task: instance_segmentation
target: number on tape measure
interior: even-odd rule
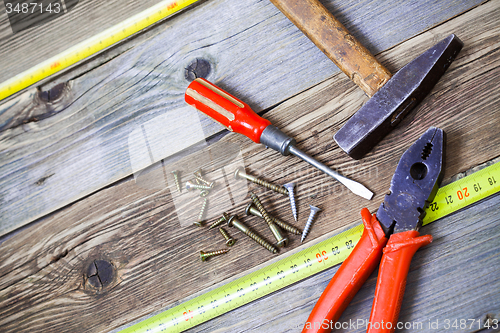
[[[500,185],[497,181],[500,177],[500,162],[490,166],[445,186],[439,189],[435,197],[433,202],[430,203],[423,221],[423,226],[442,217],[452,213],[460,209],[485,198],[499,191]]]

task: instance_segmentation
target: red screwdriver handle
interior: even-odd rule
[[[246,136],[256,143],[260,143],[260,138],[263,131],[271,122],[259,116],[245,103],[219,88],[205,79],[197,78],[188,87],[185,94],[185,101],[217,122],[221,124],[231,131],[242,134]]]
[[[301,333],[329,333],[334,324],[339,318],[350,302],[380,262],[382,251],[387,241],[387,239],[375,215],[371,215],[367,208],[363,208],[361,212],[363,223],[365,227],[362,235],[349,257],[345,260],[323,292],[312,311]]]
[[[416,251],[421,247],[430,243],[433,240],[431,235],[420,236],[418,231],[413,230],[402,232],[391,235],[386,247],[384,249],[378,275],[374,300],[367,332],[369,333],[382,332],[387,333],[395,331],[405,289],[407,276],[412,258]]]

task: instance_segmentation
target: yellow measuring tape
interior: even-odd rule
[[[361,237],[363,230],[363,225],[357,226],[301,251],[217,288],[127,328],[120,332],[124,333],[163,332],[181,332],[292,284],[343,262],[349,255]],[[425,225],[500,191],[500,162],[490,166],[443,187],[439,189],[434,201],[429,205],[424,221]]]
[[[106,48],[153,24],[200,0],[167,0],[161,2],[98,34],[43,62],[27,70],[0,84],[0,100],[5,98],[49,76],[82,60],[101,51]]]

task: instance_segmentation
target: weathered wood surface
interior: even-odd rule
[[[262,111],[323,81],[337,71],[336,67],[269,2],[250,0],[211,0],[171,19],[161,33],[97,68],[70,80],[56,100],[44,102],[36,88],[0,105],[0,233],[5,233],[71,203],[131,174],[133,169],[131,160],[141,160],[143,164],[157,162],[169,154],[163,150],[165,140],[157,134],[149,143],[152,151],[159,152],[150,159],[141,158],[148,153],[144,145],[130,145],[137,142],[131,134],[140,131],[143,124],[152,123],[169,129],[186,114],[183,94],[188,83],[185,77],[185,69],[194,59],[201,58],[210,62],[212,70],[208,78],[246,101],[257,111]],[[333,0],[324,2],[356,37],[374,53],[387,49],[473,6],[482,1],[431,1],[408,4],[396,1],[382,2],[375,7],[371,1],[357,3]],[[200,116],[200,135],[206,137],[220,131],[220,126]],[[406,62],[439,40],[431,37],[425,44],[417,45],[402,58]],[[302,115],[304,121],[314,113],[314,108],[300,108],[292,118]],[[390,70],[395,70],[403,64],[395,62],[388,64]],[[358,108],[364,100],[361,94],[357,94]],[[336,130],[329,122],[324,125]],[[348,82],[345,87],[353,87]]]
[[[500,328],[481,331],[479,325],[483,325],[487,319],[500,321],[500,229],[500,219],[498,212],[500,197],[497,195],[469,208],[442,219],[421,229],[421,234],[432,234],[433,242],[417,252],[412,261],[399,320],[404,325],[411,325],[409,329],[396,330],[399,332],[498,332]],[[197,326],[186,332],[281,332],[296,333],[301,332],[317,300],[337,270],[337,266],[275,293]],[[375,270],[340,319],[339,325],[344,325],[344,329],[335,330],[335,332],[366,332],[366,322],[370,317],[377,274]],[[451,326],[458,319],[458,329]],[[448,330],[445,325],[448,318]]]
[[[4,3],[0,1],[0,69],[0,82],[3,82],[37,64],[48,59],[118,23],[160,2],[161,0],[125,1],[114,0],[110,1],[92,0],[80,0],[78,4],[69,12],[54,20],[18,33],[13,33],[10,26]]]
[[[218,233],[180,225],[173,202],[184,195],[177,194],[167,172],[171,168],[183,167],[187,175],[198,164],[200,154],[155,169],[138,177],[137,181],[130,177],[105,188],[46,217],[5,241],[0,249],[0,326],[3,331],[106,331],[163,308],[216,283],[222,282],[274,257],[233,229],[228,230],[239,239],[234,249],[221,260],[214,260],[203,266],[197,257],[198,250],[222,248],[223,242]],[[339,74],[267,112],[266,117],[298,139],[299,146],[321,161],[338,168],[344,173],[368,185],[377,195],[369,202],[350,194],[342,187],[297,159],[282,157],[234,134],[227,135],[218,143],[225,149],[231,142],[239,147],[247,171],[264,176],[279,183],[298,180],[299,219],[304,221],[308,213],[308,204],[313,203],[324,208],[307,240],[334,232],[339,228],[359,221],[359,210],[364,206],[375,211],[388,187],[395,166],[402,152],[431,125],[442,127],[448,134],[446,178],[500,155],[498,99],[499,59],[499,9],[496,2],[491,1],[405,42],[380,55],[385,65],[396,70],[413,57],[416,48],[424,50],[451,32],[455,33],[465,42],[465,47],[444,77],[419,109],[362,161],[351,161],[333,144],[332,135],[339,126],[367,100],[347,78]],[[110,285],[98,291],[91,286],[87,267],[96,259],[109,260],[116,269],[116,274]],[[267,192],[260,192],[265,205],[276,215],[288,221],[292,220],[286,198]],[[232,204],[218,200],[214,192],[208,214],[211,218],[224,210],[240,214],[247,200],[237,201]],[[249,225],[266,238],[272,239],[267,226],[254,218],[243,218]],[[437,260],[430,245],[420,258]],[[181,207],[196,207],[200,201],[181,201]],[[414,266],[414,280],[421,279],[420,266]],[[217,147],[212,145],[208,155],[217,160]],[[290,249],[297,248],[299,241],[292,235]],[[473,280],[463,277],[463,285],[474,285]],[[491,224],[485,224],[483,233],[488,234]],[[484,274],[479,266],[474,266],[477,274]],[[446,229],[452,238],[460,235]],[[221,179],[225,177],[214,172],[214,178]],[[441,305],[432,303],[435,312]],[[307,306],[314,302],[312,294]],[[490,275],[485,275],[485,287]],[[169,187],[164,187],[166,176]],[[426,232],[435,233],[429,227]],[[454,260],[453,265],[462,265]]]

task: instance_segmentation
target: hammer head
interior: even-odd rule
[[[335,141],[348,155],[355,159],[360,159],[368,152],[404,118],[414,107],[418,105],[432,89],[462,48],[463,44],[456,36],[452,34],[428,50],[398,71],[381,89],[377,91],[369,101],[349,119],[346,123],[334,136]]]

